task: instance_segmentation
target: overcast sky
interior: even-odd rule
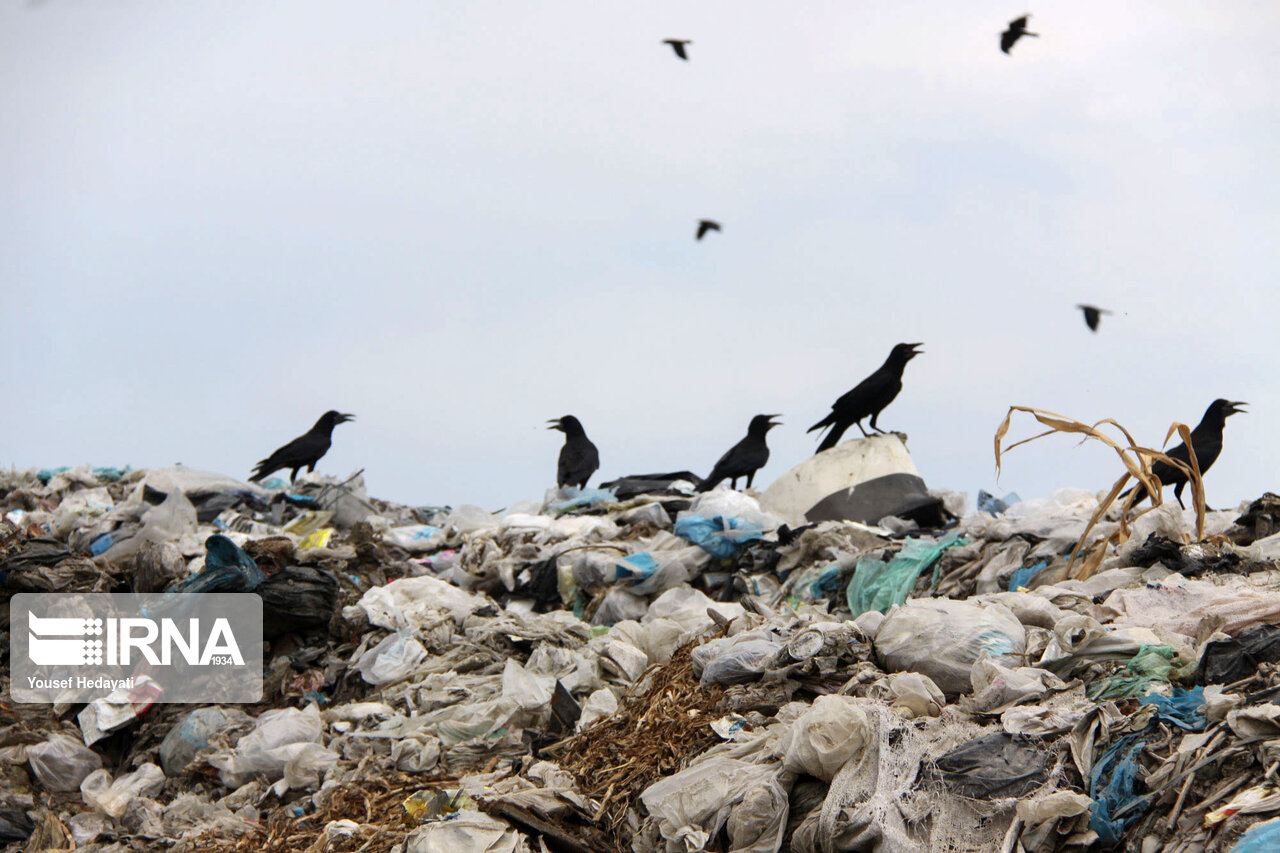
[[[339,429],[320,470],[341,475],[364,467],[371,494],[410,503],[506,505],[552,486],[561,434],[545,431],[545,419],[576,413],[600,448],[603,476],[688,468],[704,474],[756,413],[783,413],[759,487],[814,451],[816,438],[803,432],[901,341],[926,343],[880,426],[902,430],[929,486],[995,490],[991,436],[1010,403],[1040,406],[1084,419],[1114,417],[1154,444],[1174,418],[1194,425],[1214,397],[1249,401],[1251,413],[1230,419],[1223,454],[1208,478],[1209,503],[1228,506],[1278,487],[1280,386],[1275,373],[1280,176],[1280,7],[1271,2],[1036,2],[1029,37],[1004,56],[997,35],[1024,6],[987,2],[495,2],[0,0],[0,465],[188,465],[240,475],[331,407],[358,415]],[[1119,475],[1111,452],[1059,438],[1013,451],[999,486],[1032,498],[1064,485],[1104,489]],[[1080,301],[1115,310],[1092,336],[1073,306]],[[724,232],[693,241],[698,218],[719,219]],[[688,63],[660,42],[692,38]]]

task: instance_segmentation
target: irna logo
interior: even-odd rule
[[[40,617],[31,612],[28,617],[29,638],[28,655],[33,663],[40,666],[132,666],[135,662],[144,661],[154,666],[169,666],[178,657],[189,666],[244,665],[244,660],[227,617],[206,619],[203,628],[199,618],[177,620],[169,618],[123,617],[94,618]]]

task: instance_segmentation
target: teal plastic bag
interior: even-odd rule
[[[905,541],[901,550],[888,561],[868,557],[859,560],[846,592],[847,601],[853,617],[872,610],[884,613],[894,606],[904,602],[922,573],[937,563],[944,551],[951,547],[967,544],[965,540],[953,534],[938,542],[909,538]]]

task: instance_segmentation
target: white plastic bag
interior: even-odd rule
[[[426,576],[397,579],[383,586],[375,586],[366,591],[357,604],[366,614],[371,624],[391,630],[406,628],[418,628],[442,618],[452,617],[459,626],[464,618],[487,604],[483,596],[473,595],[447,582]]]
[[[945,694],[960,694],[970,690],[970,674],[975,662],[984,651],[993,657],[1022,654],[1025,650],[1026,634],[1022,625],[1009,609],[999,604],[984,605],[949,599],[914,599],[892,611],[881,624],[874,638],[875,651],[884,668],[889,672],[910,671],[928,675]]]
[[[641,794],[642,803],[656,822],[667,852],[674,853],[706,849],[709,842],[728,824],[731,849],[736,853],[777,853],[786,826],[787,810],[786,793],[777,782],[777,765],[761,765],[716,755],[655,783]]]
[[[260,716],[254,730],[240,738],[235,748],[230,754],[217,755],[210,757],[210,764],[219,770],[222,783],[229,788],[237,788],[260,773],[271,782],[284,776],[287,765],[295,756],[304,753],[303,747],[308,744],[322,744],[323,723],[315,705],[308,705],[306,709],[286,708],[267,711]],[[337,760],[338,754],[330,752],[333,761]]]
[[[784,768],[793,772],[804,773],[829,782],[850,758],[860,753],[876,735],[875,730],[862,707],[862,700],[850,696],[833,694],[820,696],[792,723],[775,747],[775,754],[782,757]]]
[[[114,781],[106,770],[97,770],[84,779],[80,787],[84,802],[111,817],[118,819],[124,814],[130,803],[136,797],[151,797],[159,793],[165,782],[164,772],[156,764],[148,763]]]
[[[33,773],[42,787],[55,791],[76,791],[87,776],[102,765],[100,756],[77,739],[65,734],[54,734],[44,742],[30,746],[27,750],[27,758]]]
[[[363,654],[355,664],[364,681],[372,685],[380,685],[399,680],[411,674],[415,669],[427,656],[426,650],[418,640],[406,632],[399,632],[388,636]]]
[[[729,685],[754,681],[769,668],[784,646],[776,639],[753,632],[731,637],[712,640],[694,649],[691,655],[694,670],[703,685],[718,684]]]

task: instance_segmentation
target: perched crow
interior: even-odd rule
[[[721,230],[720,224],[714,220],[702,219],[699,223],[696,235],[697,240],[702,240],[706,233],[713,230],[717,232]]]
[[[672,47],[677,57],[683,60],[688,60],[685,46],[692,43],[690,40],[672,39],[667,39],[662,42]]]
[[[781,424],[772,420],[781,415],[766,415],[760,414],[753,417],[749,425],[747,436],[735,445],[718,460],[708,477],[698,484],[697,491],[702,492],[708,491],[727,478],[731,480],[731,487],[736,489],[736,482],[739,477],[746,477],[746,487],[751,488],[755,472],[765,465],[769,457],[769,451],[766,442],[767,431]]]
[[[599,457],[597,448],[587,437],[580,421],[572,415],[568,415],[547,422],[551,424],[548,429],[559,430],[565,433],[566,439],[558,458],[557,484],[560,488],[570,484],[584,489],[590,477],[599,468]]]
[[[1082,310],[1086,324],[1090,330],[1096,333],[1101,315],[1109,315],[1113,312],[1107,310],[1084,304],[1079,304],[1076,307]]]
[[[1219,398],[1209,406],[1200,422],[1191,432],[1191,442],[1196,454],[1197,463],[1202,476],[1206,473],[1219,456],[1222,449],[1223,433],[1226,418],[1241,411],[1241,407],[1248,404],[1241,402],[1232,402]],[[1161,461],[1152,463],[1152,472],[1160,481],[1162,487],[1173,484],[1175,497],[1181,507],[1185,508],[1180,495],[1188,481],[1187,475],[1181,470]],[[1167,452],[1168,456],[1185,464],[1190,464],[1190,456],[1185,443],[1181,443]],[[1134,507],[1148,496],[1146,489],[1141,484],[1122,494],[1122,498],[1137,489],[1138,494],[1133,503]]]
[[[314,471],[315,464],[330,449],[332,432],[337,424],[353,420],[356,416],[331,410],[324,414],[308,432],[278,449],[265,459],[257,463],[250,480],[254,482],[259,482],[276,471],[287,468],[291,470],[290,483],[295,482],[299,470],[305,467],[310,472]]]
[[[884,364],[872,374],[835,402],[829,415],[808,429],[807,433],[830,426],[830,430],[819,446],[817,453],[835,446],[849,426],[857,424],[864,436],[868,435],[860,422],[870,415],[870,425],[873,430],[884,433],[877,425],[877,418],[880,412],[892,402],[901,390],[903,372],[907,362],[920,353],[916,350],[922,343],[900,343],[894,346]]]
[[[1007,30],[1001,33],[1000,40],[1000,47],[1004,53],[1009,54],[1014,44],[1023,36],[1039,37],[1037,33],[1027,32],[1029,14],[1010,22]]]

